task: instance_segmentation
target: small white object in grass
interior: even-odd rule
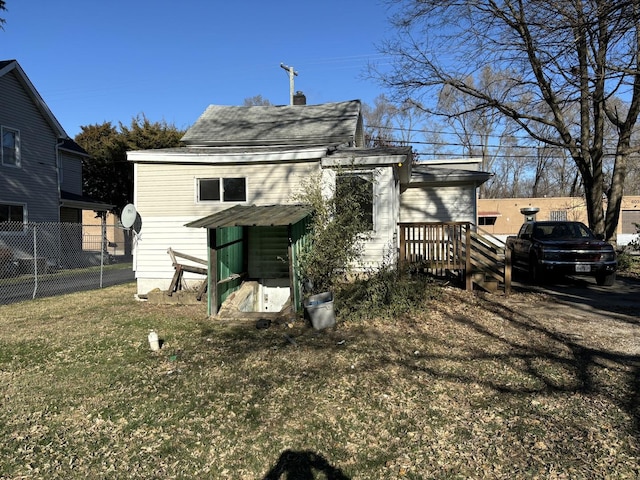
[[[157,334],[154,330],[151,330],[148,336],[148,339],[150,347],[152,351],[156,351],[159,350],[159,338]]]

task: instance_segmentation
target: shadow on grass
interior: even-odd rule
[[[567,407],[567,415],[581,415],[581,409],[598,406],[597,396],[626,414],[630,420],[610,419],[614,427],[623,425],[628,434],[640,440],[640,356],[621,352],[602,346],[597,336],[590,342],[588,330],[578,331],[573,327],[563,332],[552,323],[543,323],[527,305],[503,301],[497,296],[470,295],[462,293],[443,300],[449,303],[443,319],[429,320],[429,311],[385,322],[341,324],[338,317],[338,328],[320,332],[270,329],[257,333],[250,326],[242,332],[203,329],[203,336],[214,336],[224,342],[213,342],[222,356],[238,360],[249,352],[270,352],[268,359],[277,359],[296,382],[312,378],[338,382],[338,378],[365,378],[368,388],[395,382],[391,375],[409,379],[429,378],[424,383],[440,380],[468,385],[479,385],[500,396],[517,398],[545,396],[572,399],[573,395],[585,398],[576,408]],[[626,328],[635,328],[626,316],[609,315],[609,319]],[[259,393],[263,396],[278,382],[266,374],[256,380],[268,380]],[[287,460],[300,461],[296,452],[288,452],[289,457],[281,457],[278,466]],[[500,399],[489,395],[486,401],[500,403]],[[296,341],[293,345],[285,339],[290,334]],[[553,314],[554,303],[545,306]],[[556,433],[563,434],[563,428],[560,423]],[[411,374],[401,377],[402,370]],[[562,408],[563,399],[557,405]]]
[[[285,450],[280,456],[277,462],[261,480],[282,480],[286,479],[307,480],[312,480],[317,478],[317,474],[323,474],[327,480],[349,480],[349,477],[343,474],[341,470],[331,465],[323,456],[311,451],[299,451]]]
[[[585,395],[602,395],[608,398],[629,414],[633,421],[633,434],[640,439],[640,356],[620,353],[608,350],[584,346],[577,342],[573,335],[555,331],[539,323],[534,316],[494,301],[489,297],[485,297],[482,301],[484,307],[521,333],[519,337],[510,338],[498,330],[493,330],[483,324],[482,320],[473,318],[467,315],[455,315],[452,320],[471,329],[477,334],[500,345],[510,352],[505,360],[520,360],[524,366],[522,373],[537,381],[538,387],[530,388],[498,382],[489,377],[482,378],[478,375],[456,376],[455,380],[481,383],[495,391],[514,394],[536,394],[575,393]],[[619,375],[627,382],[619,385],[605,384],[597,379],[598,374],[609,371]],[[475,362],[485,360],[501,361],[500,356],[481,352],[473,352],[459,361]],[[571,372],[570,380],[562,381],[549,374],[549,369],[540,365],[549,365]],[[535,338],[539,340],[528,343],[522,340]],[[443,374],[434,370],[433,374]]]

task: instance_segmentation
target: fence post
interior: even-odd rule
[[[107,234],[106,231],[106,215],[101,215],[101,241],[100,264],[100,274],[99,287],[103,289],[103,280],[104,262],[105,254],[108,254],[107,247],[105,242]]]
[[[405,227],[400,223],[400,238],[399,245],[400,253],[399,257],[400,269],[405,268],[406,264],[407,257],[406,252],[406,236]]]
[[[33,248],[32,252],[34,269],[34,288],[32,296],[32,301],[36,297],[38,285],[37,252],[37,225],[33,223]]]

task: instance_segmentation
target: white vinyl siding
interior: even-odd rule
[[[207,256],[206,229],[187,228],[183,225],[200,217],[154,217],[144,216],[141,231],[137,233],[136,248],[134,252],[134,268],[138,282],[138,292],[144,294],[156,288],[167,291],[174,273],[174,269],[170,258],[167,252],[170,247],[182,253],[206,260]],[[204,277],[194,274],[184,273],[186,283],[197,282]]]
[[[476,196],[475,186],[420,186],[414,185],[403,192],[400,201],[400,222],[476,222],[475,200]]]
[[[268,164],[246,165],[224,165],[154,164],[138,163],[134,164],[135,178],[135,196],[134,203],[143,223],[137,239],[134,260],[139,295],[144,294],[155,288],[168,289],[174,270],[167,252],[169,248],[203,259],[207,258],[206,229],[184,227],[187,223],[228,208],[234,204],[218,202],[197,203],[197,178],[247,177],[247,204],[266,205],[293,203],[293,194],[299,192],[302,182],[320,168],[317,162],[301,162],[275,166]],[[198,281],[202,276],[186,275],[187,281]]]
[[[247,204],[267,205],[292,203],[294,194],[299,192],[302,182],[319,168],[317,163],[293,163],[276,167],[267,164],[249,165],[214,165],[136,164],[135,186],[136,192],[136,207],[143,216],[166,216],[193,215],[197,218],[228,208],[230,204],[197,203],[197,179],[202,178],[236,177],[241,176],[247,178]]]

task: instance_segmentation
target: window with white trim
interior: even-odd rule
[[[235,177],[233,178],[214,178],[198,179],[197,192],[197,202],[247,202],[247,182],[245,177]]]
[[[20,231],[23,229],[24,217],[25,217],[24,210],[25,210],[23,205],[7,204],[0,204],[0,231]]]
[[[359,173],[341,173],[336,176],[336,197],[340,200],[348,198],[349,200],[344,203],[340,202],[337,203],[337,208],[355,208],[351,202],[355,202],[355,207],[358,208],[358,216],[363,222],[365,227],[369,230],[374,230],[374,184],[372,175]]]
[[[18,167],[20,166],[20,138],[19,131],[3,126],[1,129],[1,136],[0,141],[2,145],[1,151],[2,165]]]

